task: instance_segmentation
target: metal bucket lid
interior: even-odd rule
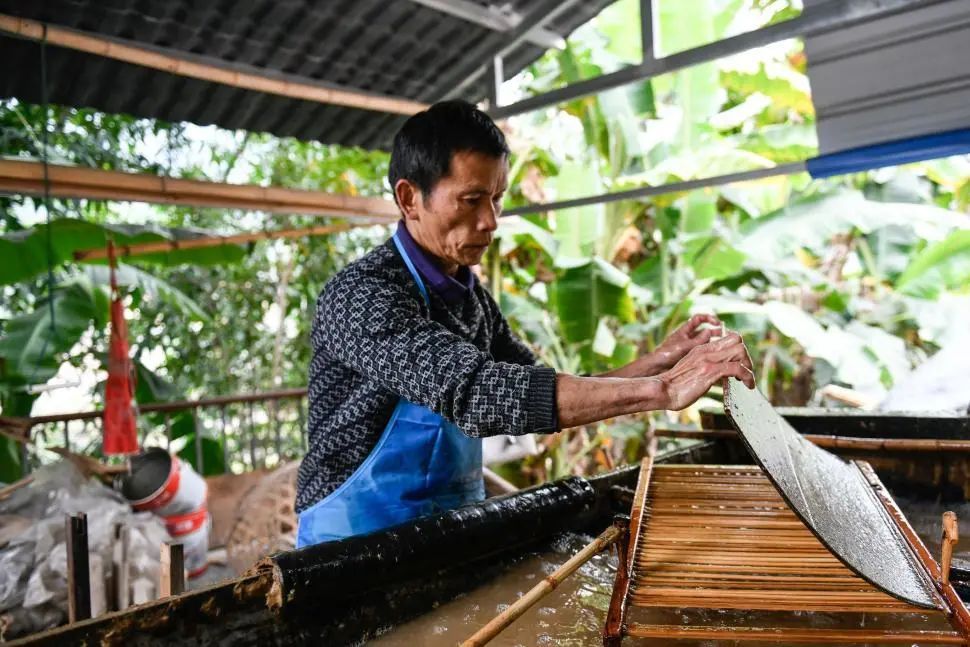
[[[143,452],[131,458],[131,471],[120,479],[120,484],[119,488],[123,496],[130,501],[135,502],[149,499],[163,488],[169,477],[171,471],[172,457],[167,451],[161,448],[155,447],[147,449]]]

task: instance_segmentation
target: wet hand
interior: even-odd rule
[[[661,400],[664,408],[670,410],[681,410],[692,404],[705,394],[716,383],[726,377],[734,377],[740,380],[749,388],[756,388],[750,357],[740,335],[732,331],[724,337],[698,345],[693,346],[672,368],[652,378],[661,382],[662,386]]]
[[[692,349],[707,343],[712,339],[721,335],[723,323],[714,315],[708,314],[696,314],[679,327],[660,344],[652,354],[656,366],[662,370],[671,368],[687,355]],[[712,327],[702,328],[705,323]]]

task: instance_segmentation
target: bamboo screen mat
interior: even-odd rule
[[[638,535],[633,544],[629,605],[640,607],[690,607],[779,611],[927,612],[878,590],[844,566],[794,514],[759,467],[749,466],[653,465]],[[635,529],[638,511],[633,511]]]

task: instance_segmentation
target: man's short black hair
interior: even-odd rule
[[[468,151],[480,153],[498,158],[510,155],[504,135],[489,116],[468,102],[457,100],[450,100],[437,103],[408,119],[394,137],[388,176],[392,192],[399,179],[407,179],[420,189],[425,199],[430,195],[437,182],[448,174],[452,157],[455,153]]]

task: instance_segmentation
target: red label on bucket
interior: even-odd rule
[[[181,536],[196,531],[206,524],[207,516],[207,508],[204,506],[193,512],[186,514],[169,516],[164,518],[167,530],[171,536],[176,537]]]

